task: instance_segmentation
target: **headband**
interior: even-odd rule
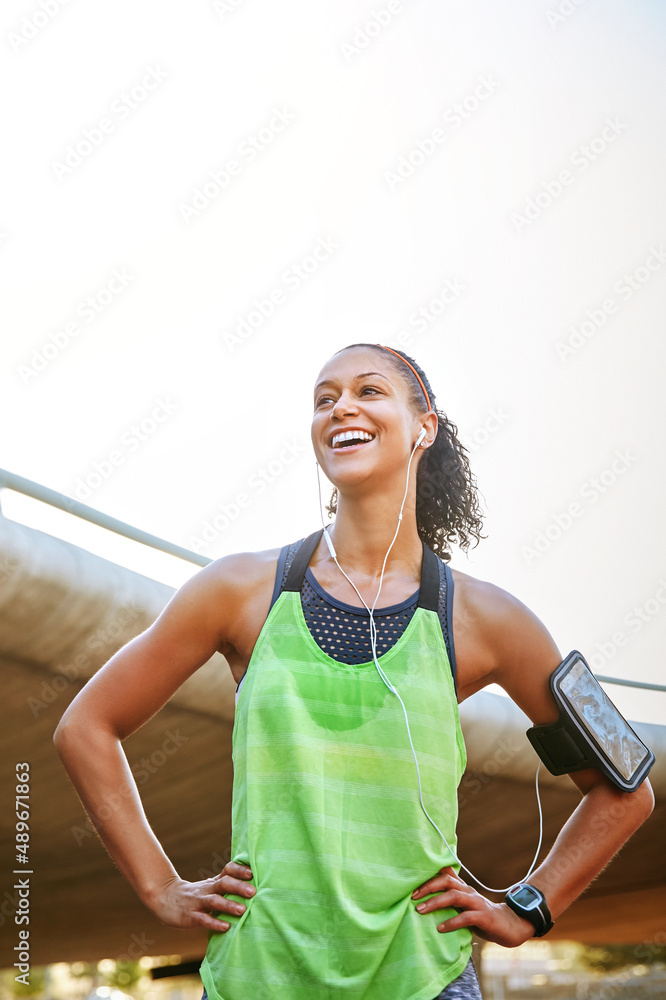
[[[432,409],[427,391],[421,378],[418,373],[410,362],[406,360],[403,356],[394,350],[384,345],[378,344],[381,348],[391,352],[408,366],[412,371],[416,377],[421,387],[424,394],[428,409],[428,410]]]

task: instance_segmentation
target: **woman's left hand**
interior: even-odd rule
[[[438,932],[446,932],[469,926],[480,937],[507,947],[515,947],[534,937],[534,926],[516,913],[504,903],[493,903],[464,882],[451,867],[443,867],[437,875],[423,883],[412,895],[413,899],[418,900],[427,895],[441,890],[441,894],[425,900],[422,909],[417,908],[417,912],[426,913],[440,909],[452,907],[460,911],[457,915],[446,920],[437,926]]]

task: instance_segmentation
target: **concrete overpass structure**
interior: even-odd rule
[[[13,795],[16,762],[29,761],[31,778],[31,863],[30,934],[32,964],[163,954],[199,959],[205,951],[206,933],[163,926],[140,902],[112,862],[87,819],[52,744],[53,731],[68,704],[88,679],[124,644],[151,624],[171,597],[173,589],[52,536],[0,516],[0,667],[2,682],[0,753],[4,807],[0,835],[2,881],[0,967],[12,966],[17,935],[13,917],[19,901],[13,886],[15,863]],[[123,744],[151,825],[182,877],[194,880],[218,873],[230,856],[231,748],[235,685],[223,656],[216,654],[182,686],[163,709]],[[536,757],[524,734],[530,722],[508,699],[481,692],[460,708],[468,750],[468,769],[460,788],[459,852],[464,862],[488,884],[508,885],[526,873],[536,847],[538,824],[534,787]],[[651,776],[658,802],[653,815],[580,900],[559,919],[552,936],[591,942],[646,942],[663,933],[666,904],[666,862],[663,851],[666,804],[666,726],[635,725],[638,732],[658,755]],[[580,797],[568,777],[554,778],[541,768],[545,829],[543,856]]]

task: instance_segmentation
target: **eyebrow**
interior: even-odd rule
[[[381,373],[372,371],[370,372],[362,373],[354,376],[355,381],[369,376],[378,376],[385,379],[390,383],[390,379]],[[314,391],[315,393],[322,387],[336,384],[334,380],[321,380],[315,387]]]

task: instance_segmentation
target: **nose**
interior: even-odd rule
[[[340,418],[348,414],[358,412],[358,405],[355,401],[351,392],[347,390],[343,390],[338,399],[332,407],[331,414],[333,418]]]

